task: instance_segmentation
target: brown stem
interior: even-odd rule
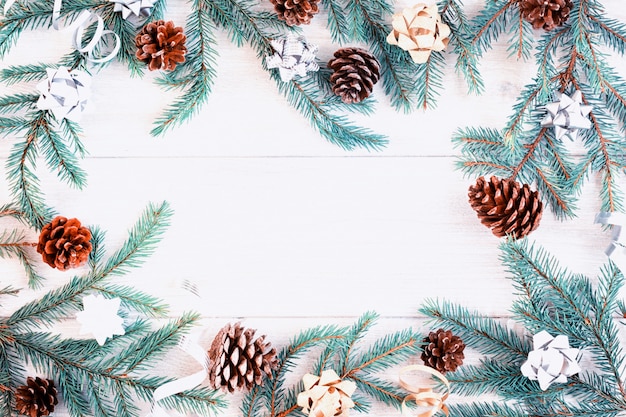
[[[13,242],[9,243],[0,243],[0,247],[17,247],[21,246],[26,247],[35,247],[39,244],[38,243],[26,242]]]

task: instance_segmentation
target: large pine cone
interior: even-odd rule
[[[25,385],[18,387],[15,393],[16,405],[16,409],[19,414],[34,417],[48,416],[54,409],[58,403],[57,394],[57,390],[54,385],[53,381],[45,379],[28,377]]]
[[[543,206],[537,191],[531,191],[527,184],[522,185],[511,179],[501,180],[494,176],[487,182],[483,177],[478,178],[476,184],[470,187],[468,192],[469,202],[483,224],[492,229],[493,234],[500,238],[510,234],[516,238],[521,238],[527,235],[538,227],[541,219]]]
[[[82,227],[80,221],[74,218],[69,220],[61,215],[52,220],[52,222],[44,226],[39,237],[39,241],[37,247],[37,252],[42,254],[43,261],[52,267],[61,270],[78,267],[84,264],[87,260],[92,249],[91,238],[91,232],[86,227]]]
[[[256,385],[262,385],[264,375],[269,375],[272,369],[276,366],[275,349],[270,347],[270,343],[264,340],[264,335],[253,341],[255,330],[251,329],[245,329],[237,323],[233,325],[228,324],[217,334],[208,353],[210,361],[209,374],[210,383],[214,389],[224,388],[232,393],[236,390],[249,390]]]
[[[463,363],[465,343],[457,336],[453,335],[451,331],[446,331],[440,329],[435,332],[430,332],[428,336],[422,341],[425,343],[421,357],[425,364],[430,367],[435,369],[441,373],[453,372]]]
[[[136,56],[138,59],[148,64],[149,70],[174,70],[178,64],[184,62],[187,49],[185,45],[186,37],[183,33],[182,27],[178,27],[171,21],[158,20],[145,25],[141,32],[136,35],[135,39],[135,43],[137,47]]]
[[[304,24],[309,24],[314,15],[318,13],[319,10],[318,5],[319,0],[270,0],[274,7],[278,17],[280,20],[284,20],[289,26],[294,26]]]
[[[328,67],[334,71],[330,77],[330,81],[332,85],[333,92],[340,97],[343,102],[348,103],[356,103],[362,101],[370,95],[374,86],[380,77],[380,65],[375,56],[363,49],[354,47],[348,47],[337,50],[334,54],[334,58],[329,61]]]
[[[573,4],[572,0],[519,0],[519,6],[522,17],[531,23],[535,29],[542,28],[546,30],[551,30],[556,27],[562,25],[569,17]]]

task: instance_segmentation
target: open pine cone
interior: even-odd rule
[[[294,26],[304,24],[309,24],[314,15],[319,12],[318,4],[319,0],[270,0],[274,7],[279,19],[285,21],[287,25]]]
[[[25,385],[18,387],[15,393],[16,409],[19,414],[34,417],[48,416],[54,409],[58,403],[57,394],[57,390],[54,385],[53,381],[46,379],[28,377]]]
[[[135,40],[135,44],[137,48],[136,57],[140,60],[148,64],[149,70],[174,70],[178,64],[184,62],[187,49],[185,45],[186,37],[183,33],[182,27],[178,27],[171,21],[158,20],[145,25],[141,32],[136,35]]]
[[[356,103],[362,101],[370,95],[374,87],[380,76],[380,65],[375,56],[363,49],[354,47],[348,47],[337,50],[334,54],[334,58],[329,61],[328,67],[334,71],[330,77],[333,92],[340,97],[343,102],[348,103]]]
[[[531,23],[535,29],[542,28],[546,30],[551,30],[556,27],[562,25],[569,17],[573,4],[572,0],[519,0],[519,6],[522,17]]]
[[[256,331],[252,329],[244,329],[238,322],[235,325],[229,324],[222,328],[213,341],[208,354],[210,360],[209,373],[210,383],[214,389],[226,389],[231,393],[237,390],[249,390],[256,385],[262,385],[264,376],[269,375],[272,369],[276,366],[275,349],[270,347],[270,343],[264,340],[265,335],[252,340]]]
[[[431,367],[444,374],[449,371],[453,372],[463,363],[465,343],[457,336],[453,335],[451,331],[446,331],[439,329],[435,332],[431,332],[424,340],[425,345],[422,353],[421,358],[427,366]]]
[[[483,224],[492,229],[493,234],[500,238],[510,234],[516,238],[521,238],[527,235],[538,227],[541,219],[543,206],[537,191],[531,191],[527,184],[522,185],[511,178],[501,180],[493,176],[487,182],[484,177],[479,177],[475,185],[470,186],[468,194],[470,203]]]
[[[61,270],[78,267],[84,264],[87,260],[92,249],[91,238],[91,232],[86,227],[82,227],[80,221],[74,218],[69,220],[61,216],[57,216],[52,222],[44,226],[41,231],[37,248],[37,252],[42,254],[43,261],[52,267]]]

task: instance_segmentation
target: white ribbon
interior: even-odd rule
[[[612,234],[612,240],[608,247],[605,250],[605,252],[623,273],[626,274],[626,235],[621,235],[622,228],[626,223],[626,214],[611,212],[600,212],[595,219],[595,223],[606,225],[613,225]]]
[[[169,382],[157,388],[153,394],[153,404],[151,413],[147,417],[169,417],[168,412],[158,404],[159,401],[168,397],[187,390],[192,389],[199,385],[204,381],[208,374],[209,359],[204,349],[197,343],[197,336],[182,337],[178,347],[195,359],[203,368],[202,370],[186,377]]]
[[[55,30],[60,30],[74,31],[73,40],[73,45],[79,52],[84,54],[87,60],[93,63],[104,63],[113,59],[117,54],[121,45],[119,37],[115,32],[104,28],[104,22],[101,16],[87,10],[83,11],[73,23],[67,27],[59,29],[59,21],[61,16],[62,0],[54,0],[52,18],[52,23]],[[96,47],[106,36],[112,36],[114,39],[114,47],[108,54],[101,56],[94,57],[94,51]],[[96,29],[92,39],[87,45],[82,46],[82,38],[85,30],[95,19],[97,23]],[[10,8],[14,4],[15,0],[6,0],[4,7],[4,15]]]

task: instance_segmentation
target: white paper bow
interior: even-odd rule
[[[554,127],[556,139],[560,139],[564,136],[569,136],[573,141],[577,138],[578,130],[591,128],[591,122],[587,117],[592,110],[592,106],[582,104],[582,93],[577,89],[571,97],[563,93],[560,94],[559,101],[551,103],[545,106],[547,114],[541,123],[541,127]]]
[[[150,15],[153,7],[157,0],[109,0],[109,2],[115,3],[114,10],[116,12],[121,12],[124,19],[127,19],[131,14],[131,13],[138,17],[142,16],[146,17]]]
[[[115,335],[123,335],[125,331],[122,325],[124,320],[118,314],[120,303],[120,298],[115,298],[107,299],[100,295],[88,295],[83,298],[83,311],[76,313],[76,319],[82,325],[79,333],[84,334],[89,333],[93,335],[99,345],[103,345],[107,339]]]
[[[65,118],[74,121],[78,121],[86,107],[90,93],[91,77],[88,73],[78,70],[69,71],[66,67],[60,67],[56,69],[49,68],[46,70],[48,75],[47,79],[42,81],[36,86],[41,95],[37,103],[37,109],[51,111],[58,121]]]
[[[275,39],[271,41],[271,45],[276,52],[272,55],[266,57],[266,64],[269,69],[278,68],[281,79],[284,83],[290,81],[296,76],[305,76],[308,71],[317,71],[319,67],[315,60],[316,58],[317,46],[309,44],[301,37],[290,35],[286,38]]]
[[[567,335],[560,335],[553,337],[545,330],[538,333],[533,336],[533,351],[529,352],[527,361],[521,367],[522,374],[532,380],[538,380],[541,389],[545,390],[553,383],[563,383],[567,382],[567,377],[571,376],[581,371],[576,359],[580,349],[570,348]]]
[[[303,407],[302,411],[312,417],[344,417],[348,415],[348,410],[356,405],[350,397],[356,389],[356,385],[353,381],[343,380],[332,370],[324,370],[320,376],[309,374],[304,375],[303,380],[305,391],[298,394],[297,401],[298,406]]]

